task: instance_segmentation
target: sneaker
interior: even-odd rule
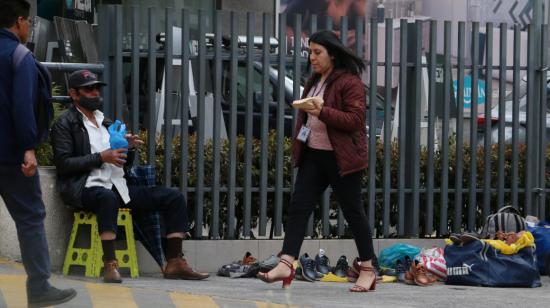
[[[342,255],[338,260],[336,265],[333,270],[332,273],[339,277],[346,277],[348,272],[349,266],[347,259],[345,255]]]
[[[238,278],[243,277],[247,274],[250,269],[251,265],[239,265],[239,266],[232,268],[229,271],[229,277],[232,278]]]
[[[230,263],[232,264],[228,264],[224,265],[218,269],[217,275],[219,276],[226,277],[230,277],[230,272],[235,269],[238,269],[241,265],[237,263]]]
[[[403,266],[405,271],[409,271],[412,263],[412,261],[410,257],[406,255],[403,260]]]
[[[318,272],[324,275],[329,273],[331,269],[330,265],[330,261],[328,257],[325,254],[325,250],[321,249],[320,248],[319,253],[315,258],[316,266],[317,273]]]
[[[307,253],[304,253],[299,259],[300,266],[302,269],[302,278],[307,281],[311,282],[315,281],[317,277],[316,270],[316,265],[315,261],[311,259]]]
[[[276,266],[279,262],[280,258],[276,255],[272,255],[265,260],[259,263],[260,268],[259,269],[260,272],[268,272]]]
[[[478,241],[480,237],[477,233],[471,232],[464,232],[460,237],[461,240],[464,245],[474,241]]]
[[[65,289],[61,290],[51,286],[48,290],[41,295],[35,296],[28,296],[28,307],[45,307],[57,305],[64,303],[69,301],[75,297],[77,293],[74,289]]]

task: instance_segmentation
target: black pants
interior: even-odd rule
[[[341,177],[338,172],[334,151],[322,151],[308,148],[304,153],[303,159],[298,171],[291,204],[287,211],[288,217],[285,227],[285,235],[282,253],[298,258],[307,227],[307,222],[315,207],[318,203],[322,194],[330,184],[343,211],[344,216],[353,233],[361,262],[371,260],[374,255],[372,236],[363,204],[361,193],[361,182],[362,172],[358,172]]]
[[[159,211],[163,216],[167,234],[188,231],[188,221],[186,201],[183,195],[178,190],[170,188],[160,187],[132,186],[128,185],[130,200],[129,204],[124,204],[119,194],[113,186],[113,190],[106,189],[102,187],[95,187],[85,188],[82,194],[82,201],[84,208],[97,214],[99,233],[107,231],[117,233],[117,225],[118,209],[122,207],[131,209],[134,213],[138,214],[149,211]]]
[[[42,198],[38,172],[33,177],[27,177],[23,174],[19,165],[13,166],[0,166],[0,195],[4,201],[11,216],[15,222],[21,253],[23,263],[27,276],[27,280],[26,284],[28,296],[39,296],[51,287],[47,280],[50,278],[50,263],[49,254],[44,225],[44,219],[46,215],[45,208]]]

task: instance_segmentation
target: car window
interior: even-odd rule
[[[520,85],[519,94],[519,98],[520,98],[526,95],[527,91],[527,85],[524,83]],[[513,100],[513,91],[509,91],[511,92],[506,96],[505,100],[507,101],[509,100]]]
[[[246,106],[246,99],[247,81],[246,76],[247,72],[246,63],[239,63],[237,70],[237,104],[241,106]],[[225,100],[229,101],[231,93],[230,66],[230,62],[225,62],[223,67],[222,84],[222,95]],[[256,69],[252,69],[252,89],[253,93],[262,91],[262,76],[261,72]],[[274,101],[273,93],[275,93],[272,84],[268,82],[267,92],[270,99]]]

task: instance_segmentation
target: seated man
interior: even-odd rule
[[[208,274],[194,272],[182,257],[182,240],[188,229],[187,207],[184,197],[179,191],[170,188],[137,186],[127,185],[123,167],[131,167],[135,153],[135,147],[144,143],[134,135],[127,134],[128,148],[112,150],[109,141],[109,134],[107,128],[111,123],[100,110],[102,105],[99,89],[106,84],[97,80],[96,75],[86,70],[78,70],[69,76],[69,94],[74,104],[58,118],[52,128],[51,135],[57,172],[57,179],[62,198],[68,204],[76,208],[91,211],[97,214],[98,226],[103,249],[104,282],[122,282],[115,254],[114,242],[116,238],[118,209],[122,207],[131,209],[135,213],[150,211],[158,211],[163,214],[167,236],[167,263],[164,273],[164,278],[198,280],[208,278]]]

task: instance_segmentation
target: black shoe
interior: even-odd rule
[[[299,262],[302,269],[302,278],[307,281],[311,282],[315,281],[317,277],[316,270],[316,266],[315,261],[311,259],[307,253],[305,253],[300,257]]]
[[[338,259],[337,263],[332,272],[337,276],[341,277],[345,277],[347,276],[346,274],[349,268],[349,265],[347,259],[345,255],[343,255]]]
[[[65,289],[61,290],[54,287],[52,287],[42,295],[36,296],[28,297],[28,307],[46,307],[61,304],[71,300],[76,296],[77,292],[73,289]]]
[[[330,261],[328,257],[324,254],[324,250],[320,249],[320,253],[315,257],[316,267],[317,272],[321,273],[321,274],[325,275],[329,273],[331,269],[330,265]]]
[[[461,240],[463,244],[467,244],[474,241],[479,241],[480,237],[479,234],[478,234],[474,232],[464,232],[460,237]]]

